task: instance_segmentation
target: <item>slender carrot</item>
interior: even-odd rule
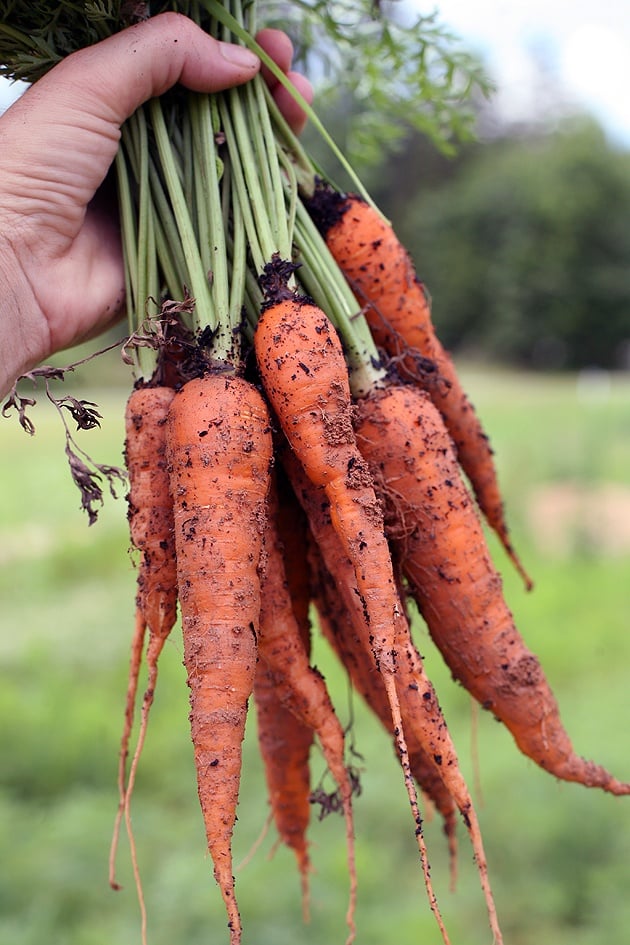
[[[470,793],[460,770],[455,748],[432,686],[426,675],[421,658],[412,643],[407,621],[401,606],[397,622],[395,646],[398,656],[396,667],[396,685],[400,700],[402,721],[411,744],[422,749],[425,758],[439,777],[461,813],[472,843],[482,889],[485,897],[490,923],[496,943],[502,943],[502,938],[488,876],[488,868],[478,821]],[[310,483],[305,483],[290,455],[285,455],[283,460],[294,483],[298,497],[305,507],[312,530],[328,572],[334,576],[338,591],[349,613],[352,630],[359,637],[359,645],[366,653],[370,646],[365,627],[365,622],[354,576],[348,573],[348,558],[331,526],[330,510],[321,489],[315,492]]]
[[[346,603],[348,592],[354,594],[354,582],[349,582],[346,569],[346,587],[342,592],[325,565],[318,545],[313,541],[311,551],[315,602],[320,628],[348,674],[354,689],[358,692],[389,734],[393,736],[391,725],[391,716],[382,680],[354,625],[356,621]],[[423,794],[435,807],[443,818],[443,828],[448,843],[451,871],[451,887],[455,888],[457,868],[456,807],[432,759],[428,757],[414,730],[406,723],[406,731],[411,770],[415,779]],[[325,520],[321,526],[324,531],[327,526]],[[321,513],[326,511],[320,505]]]
[[[126,405],[125,424],[126,429],[125,458],[130,484],[128,499],[128,517],[132,546],[141,553],[138,565],[135,627],[132,643],[128,687],[125,704],[125,722],[121,740],[118,775],[119,803],[110,852],[110,886],[119,888],[115,878],[115,864],[120,824],[130,794],[126,783],[126,769],[145,634],[148,626],[149,642],[147,657],[149,680],[142,708],[142,733],[138,744],[140,749],[157,678],[157,666],[159,655],[176,619],[177,583],[173,535],[173,517],[165,455],[165,421],[174,393],[171,388],[143,386],[133,390]],[[132,768],[137,764],[138,748]]]
[[[265,567],[261,580],[262,599],[260,619],[259,654],[268,667],[280,698],[301,721],[312,728],[317,736],[329,769],[339,789],[346,822],[346,836],[350,882],[350,897],[347,915],[348,932],[347,945],[355,938],[356,875],[352,805],[352,782],[344,762],[344,732],[333,708],[323,677],[310,665],[289,595],[280,540],[276,524],[277,497],[272,489],[265,542]]]
[[[412,261],[390,225],[373,206],[354,195],[341,195],[328,188],[319,189],[308,205],[325,237],[328,247],[362,304],[376,343],[395,359],[401,372],[425,387],[442,415],[455,444],[459,460],[471,483],[479,505],[529,589],[532,583],[517,555],[510,540],[491,447],[473,407],[462,387],[450,356],[443,348],[434,330],[428,297],[424,286],[418,279]],[[436,370],[427,372],[427,360]]]
[[[295,853],[301,877],[303,916],[305,921],[309,921],[310,907],[309,875],[311,870],[306,835],[311,810],[309,757],[315,733],[280,701],[272,675],[264,663],[259,661],[254,688],[257,710],[259,743],[264,762],[273,818],[280,837]],[[307,556],[307,523],[304,513],[280,468],[275,466],[274,477],[278,485],[278,500],[275,512],[275,523],[282,548],[282,561],[292,610],[306,654],[309,659],[311,650],[310,583]]]
[[[313,728],[300,720],[280,699],[275,679],[267,664],[261,658],[257,666],[254,684],[254,695],[257,719],[258,742],[263,762],[273,820],[281,840],[294,852],[301,879],[303,919],[308,922],[310,910],[309,876],[311,868],[306,833],[310,819],[310,775],[309,756],[313,741]]]
[[[260,585],[258,571],[266,522],[266,502],[272,453],[270,422],[266,406],[256,387],[231,373],[207,375],[187,383],[173,400],[167,424],[167,453],[173,502],[179,595],[183,623],[184,657],[190,690],[191,728],[199,795],[214,872],[226,906],[231,945],[241,942],[241,921],[234,893],[231,845],[240,782],[241,750],[248,701],[252,692],[256,664],[260,606]]]
[[[440,416],[428,396],[415,388],[394,386],[358,404],[357,437],[363,455],[368,460],[383,497],[391,509],[394,525],[390,532],[410,588],[434,640],[454,676],[485,707],[506,725],[523,753],[558,778],[600,788],[617,795],[630,794],[630,784],[621,783],[602,767],[577,756],[561,721],[558,706],[536,656],[525,645],[503,596],[501,579],[492,563],[475,507],[461,477],[452,443]]]

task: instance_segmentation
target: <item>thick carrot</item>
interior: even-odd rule
[[[370,205],[354,195],[345,196],[322,188],[308,205],[325,236],[328,247],[365,309],[365,314],[377,345],[395,359],[401,372],[424,386],[443,416],[456,447],[459,460],[470,481],[481,510],[496,533],[529,589],[532,583],[514,549],[509,535],[491,447],[474,409],[462,387],[450,356],[443,348],[434,330],[426,289],[418,279],[411,259],[389,223]],[[437,374],[426,371],[426,359],[435,366]]]
[[[165,422],[175,392],[171,388],[144,386],[134,390],[127,401],[125,417],[125,461],[129,476],[128,519],[132,546],[141,553],[138,565],[135,628],[132,640],[128,686],[125,704],[125,720],[119,756],[118,782],[120,799],[110,854],[110,883],[113,888],[119,888],[115,878],[115,862],[120,823],[130,795],[125,783],[126,769],[145,634],[149,629],[149,641],[147,657],[149,680],[142,707],[142,728],[135,760],[139,755],[157,678],[157,666],[159,655],[176,619],[177,583],[173,531],[173,517],[165,455]]]
[[[401,606],[397,619],[396,646],[398,657],[396,668],[396,685],[400,700],[402,720],[412,746],[421,748],[425,759],[433,768],[433,774],[439,776],[460,811],[471,840],[495,942],[501,944],[502,938],[488,876],[488,869],[479,824],[469,791],[460,770],[456,752],[432,686],[425,673],[422,660],[412,642],[406,617]],[[320,488],[319,493],[301,479],[300,473],[290,455],[282,457],[294,483],[298,497],[303,504],[309,518],[310,525],[328,572],[333,575],[341,598],[348,612],[353,633],[359,638],[358,646],[368,653],[370,647],[358,591],[353,574],[349,574],[347,557],[330,523],[330,510]]]
[[[384,534],[381,509],[375,494],[369,471],[357,448],[352,423],[352,412],[347,371],[339,338],[324,311],[302,298],[292,296],[269,303],[258,321],[254,337],[254,347],[264,388],[287,439],[312,483],[322,487],[330,504],[333,525],[353,566],[369,632],[371,647],[386,688],[405,784],[416,826],[416,832],[430,903],[445,942],[448,938],[437,904],[428,873],[416,791],[410,767],[396,683],[396,622],[400,607],[388,545]]]
[[[501,579],[492,563],[474,503],[461,477],[452,443],[440,415],[427,395],[411,387],[394,386],[358,404],[357,437],[362,453],[369,462],[384,500],[388,502],[393,522],[390,533],[412,593],[435,641],[452,673],[478,701],[508,727],[522,752],[556,777],[619,794],[630,794],[630,784],[621,783],[602,767],[576,755],[559,715],[559,708],[536,656],[526,647],[503,596]]]
[[[311,557],[313,574],[314,598],[320,628],[348,674],[353,688],[357,691],[388,733],[393,736],[391,728],[391,716],[382,680],[367,649],[363,646],[359,634],[353,625],[355,620],[345,601],[349,593],[340,593],[336,582],[324,564],[319,546],[312,542]],[[425,798],[432,803],[443,818],[443,829],[447,839],[451,866],[451,888],[455,887],[457,862],[456,807],[432,759],[427,756],[413,729],[406,723],[407,742],[412,773]],[[349,588],[354,594],[354,582],[350,583],[346,575]]]
[[[299,626],[294,614],[288,588],[280,539],[276,523],[277,498],[272,491],[265,543],[265,566],[261,581],[262,598],[260,620],[259,649],[260,659],[266,663],[280,698],[302,723],[311,727],[317,736],[329,769],[339,789],[346,822],[346,835],[350,881],[350,899],[346,918],[349,928],[348,945],[355,939],[354,915],[356,903],[356,875],[352,805],[352,782],[344,761],[344,732],[333,708],[323,677],[309,665],[309,659],[301,638]]]
[[[214,864],[214,873],[228,912],[231,945],[241,942],[241,923],[234,892],[231,844],[240,784],[241,750],[248,701],[252,692],[256,663],[260,608],[259,566],[266,523],[266,502],[273,452],[268,410],[257,388],[240,378],[228,373],[210,375],[188,382],[173,400],[167,423],[167,454],[173,502],[179,595],[183,625],[184,655],[191,706],[190,720],[199,795],[209,848]]]

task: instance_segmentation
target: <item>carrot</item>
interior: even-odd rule
[[[328,247],[365,309],[365,314],[376,343],[397,361],[401,373],[424,386],[441,413],[456,446],[458,458],[471,483],[480,508],[530,590],[532,583],[517,555],[510,540],[491,447],[473,407],[462,387],[450,356],[443,348],[434,330],[426,289],[418,279],[412,261],[389,223],[370,205],[355,195],[344,196],[322,187],[308,205],[325,236]],[[438,373],[427,372],[427,358]]]
[[[368,652],[362,644],[359,634],[353,625],[353,616],[345,601],[349,592],[340,593],[337,584],[323,562],[319,548],[313,541],[311,551],[311,558],[314,577],[314,596],[320,628],[348,674],[354,689],[358,692],[389,734],[393,736],[391,728],[391,717],[383,682]],[[415,736],[415,732],[406,725],[407,742],[412,773],[427,800],[434,805],[443,818],[443,827],[448,845],[451,867],[451,888],[455,887],[457,862],[456,807],[434,763]],[[353,581],[345,586],[353,593]],[[327,528],[325,521],[321,528]]]
[[[281,839],[295,852],[302,881],[303,918],[309,920],[309,883],[310,863],[305,835],[310,817],[310,779],[309,756],[314,736],[313,729],[302,722],[283,705],[273,684],[273,678],[265,666],[259,662],[254,691],[258,710],[259,742],[264,761],[274,821]],[[275,522],[282,547],[282,559],[291,606],[306,654],[310,660],[311,644],[310,599],[310,580],[307,556],[307,524],[305,515],[280,467],[274,466],[274,473],[278,488],[278,500],[275,517]],[[277,757],[282,752],[282,763],[278,766]]]
[[[115,863],[120,825],[130,793],[125,783],[127,762],[144,641],[147,627],[150,631],[147,657],[149,681],[142,708],[143,723],[132,771],[137,763],[157,679],[157,666],[159,655],[176,619],[177,585],[173,535],[173,518],[165,456],[165,421],[175,391],[166,387],[142,386],[135,389],[128,399],[125,416],[125,459],[129,477],[128,517],[132,546],[141,553],[138,566],[135,627],[132,643],[127,693],[125,703],[125,721],[121,741],[118,776],[119,802],[110,855],[110,886],[120,888],[115,879]]]
[[[486,708],[507,726],[521,751],[557,778],[603,789],[617,795],[630,793],[630,785],[621,783],[602,767],[577,756],[561,721],[558,706],[537,658],[524,644],[502,594],[502,581],[491,561],[482,528],[472,500],[461,477],[452,443],[440,416],[428,396],[414,388],[394,386],[358,404],[357,439],[392,513],[390,533],[411,591],[434,639],[453,675]]]
[[[348,945],[355,939],[354,915],[356,902],[356,869],[354,857],[354,836],[352,806],[352,782],[344,762],[344,734],[331,702],[323,677],[310,665],[288,591],[281,544],[276,524],[277,496],[272,488],[270,499],[270,511],[265,539],[265,566],[261,581],[262,599],[260,619],[259,650],[260,657],[266,664],[280,698],[302,723],[313,729],[317,736],[329,769],[339,789],[346,822],[346,835],[350,881],[350,899],[347,915],[347,923],[349,928]]]
[[[411,772],[395,678],[396,668],[395,624],[400,608],[387,541],[384,534],[381,511],[367,466],[357,448],[353,428],[348,376],[340,341],[330,321],[322,310],[300,297],[291,295],[269,303],[258,320],[254,336],[254,347],[264,388],[287,439],[312,483],[322,487],[330,504],[332,521],[346,554],[351,560],[369,631],[371,648],[386,688],[405,784],[416,826],[416,834],[430,903],[445,942],[449,942],[429,876],[416,791]]]
[[[279,696],[275,679],[265,662],[260,660],[257,667],[254,683],[254,694],[258,727],[258,743],[263,761],[272,815],[280,838],[295,854],[301,879],[303,914],[304,922],[309,920],[309,876],[311,867],[306,838],[306,832],[310,818],[310,778],[309,757],[313,739],[313,729],[304,723],[284,705]]]
[[[310,861],[306,839],[306,832],[310,818],[310,778],[309,757],[314,735],[313,728],[303,722],[285,706],[279,696],[273,675],[264,661],[259,660],[254,685],[258,727],[258,741],[263,760],[273,818],[281,840],[294,851],[301,877],[303,913],[305,922],[309,919],[309,885]],[[292,610],[306,654],[310,656],[310,627],[309,612],[310,590],[306,557],[305,532],[306,526],[304,515],[287,482],[283,482],[275,512],[275,522],[282,547],[282,562]],[[280,471],[276,468],[275,479]]]
[[[252,692],[256,664],[260,606],[259,566],[266,523],[266,499],[273,454],[268,410],[256,387],[228,371],[189,381],[173,399],[167,423],[167,454],[174,512],[178,583],[183,629],[184,655],[191,706],[190,720],[199,795],[215,877],[227,910],[231,945],[241,942],[241,922],[234,891],[231,844],[239,790],[243,738],[248,700]]]
[[[479,825],[470,794],[460,770],[456,752],[432,686],[425,673],[421,658],[412,643],[408,623],[400,607],[395,643],[398,656],[396,667],[396,685],[400,700],[402,721],[412,746],[422,749],[424,759],[438,776],[460,811],[472,843],[481,884],[495,941],[501,944],[502,938],[488,876],[488,869]],[[369,652],[369,642],[366,637],[365,622],[355,581],[348,573],[348,559],[330,523],[330,510],[320,488],[319,495],[308,483],[300,482],[300,473],[290,455],[282,457],[295,486],[297,495],[307,512],[312,531],[329,574],[334,575],[338,591],[350,617],[351,632],[358,636],[360,649]]]

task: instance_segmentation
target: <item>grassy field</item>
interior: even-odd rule
[[[139,918],[126,843],[119,858],[124,890],[116,895],[107,886],[108,847],[117,800],[115,780],[134,592],[134,568],[128,549],[124,502],[107,499],[97,524],[88,529],[64,461],[62,429],[48,404],[33,413],[38,433],[29,439],[13,421],[0,422],[0,857],[0,941],[12,945],[131,945],[140,941]],[[492,546],[519,628],[546,668],[577,749],[630,780],[627,732],[630,719],[630,381],[598,376],[548,378],[468,370],[465,381],[493,439],[516,543],[537,585],[526,595],[495,542]],[[418,621],[417,640],[442,701],[469,783],[474,785],[505,941],[511,945],[590,945],[629,941],[630,802],[554,781],[519,755],[505,732],[485,713],[475,723],[468,696],[452,683]],[[179,634],[175,631],[163,657],[159,687],[135,796],[134,821],[149,917],[151,945],[227,943],[223,909],[205,850],[188,734],[187,695]],[[353,737],[364,789],[356,804],[359,898],[357,920],[359,945],[436,945],[440,940],[425,897],[403,785],[387,739],[359,705],[350,703],[344,679],[321,642],[315,660],[326,676],[342,719],[354,718]],[[302,925],[297,877],[289,852],[275,849],[272,830],[236,878],[248,945],[283,945],[298,939],[305,945],[343,942],[347,884],[342,821],[333,817],[312,824],[312,918]],[[432,874],[454,945],[490,945],[490,935],[468,843],[461,831],[459,882],[454,894],[449,889],[447,856],[439,822],[426,825]],[[248,733],[235,847],[237,863],[245,858],[265,824],[267,805],[252,719]],[[84,390],[79,395],[100,403],[103,429],[82,434],[82,442],[99,462],[121,462],[123,391]],[[321,755],[313,754],[314,778],[325,775]]]

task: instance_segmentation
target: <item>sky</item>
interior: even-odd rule
[[[567,103],[586,109],[599,119],[614,144],[630,149],[630,1],[624,0],[473,0],[411,0],[412,6],[424,14],[437,9],[441,21],[448,26],[474,51],[480,54],[497,86],[496,104],[504,113],[517,119],[531,117],[537,108],[544,107],[544,92],[535,61],[542,61],[564,91]]]
[[[469,46],[480,54],[497,86],[496,105],[505,117],[529,119],[545,106],[545,92],[535,61],[543,61],[563,90],[568,103],[589,110],[599,119],[614,144],[630,149],[630,0],[482,0],[405,0],[420,11],[427,13],[437,9],[442,22],[450,27]],[[0,81],[0,114],[17,92],[5,82]]]

